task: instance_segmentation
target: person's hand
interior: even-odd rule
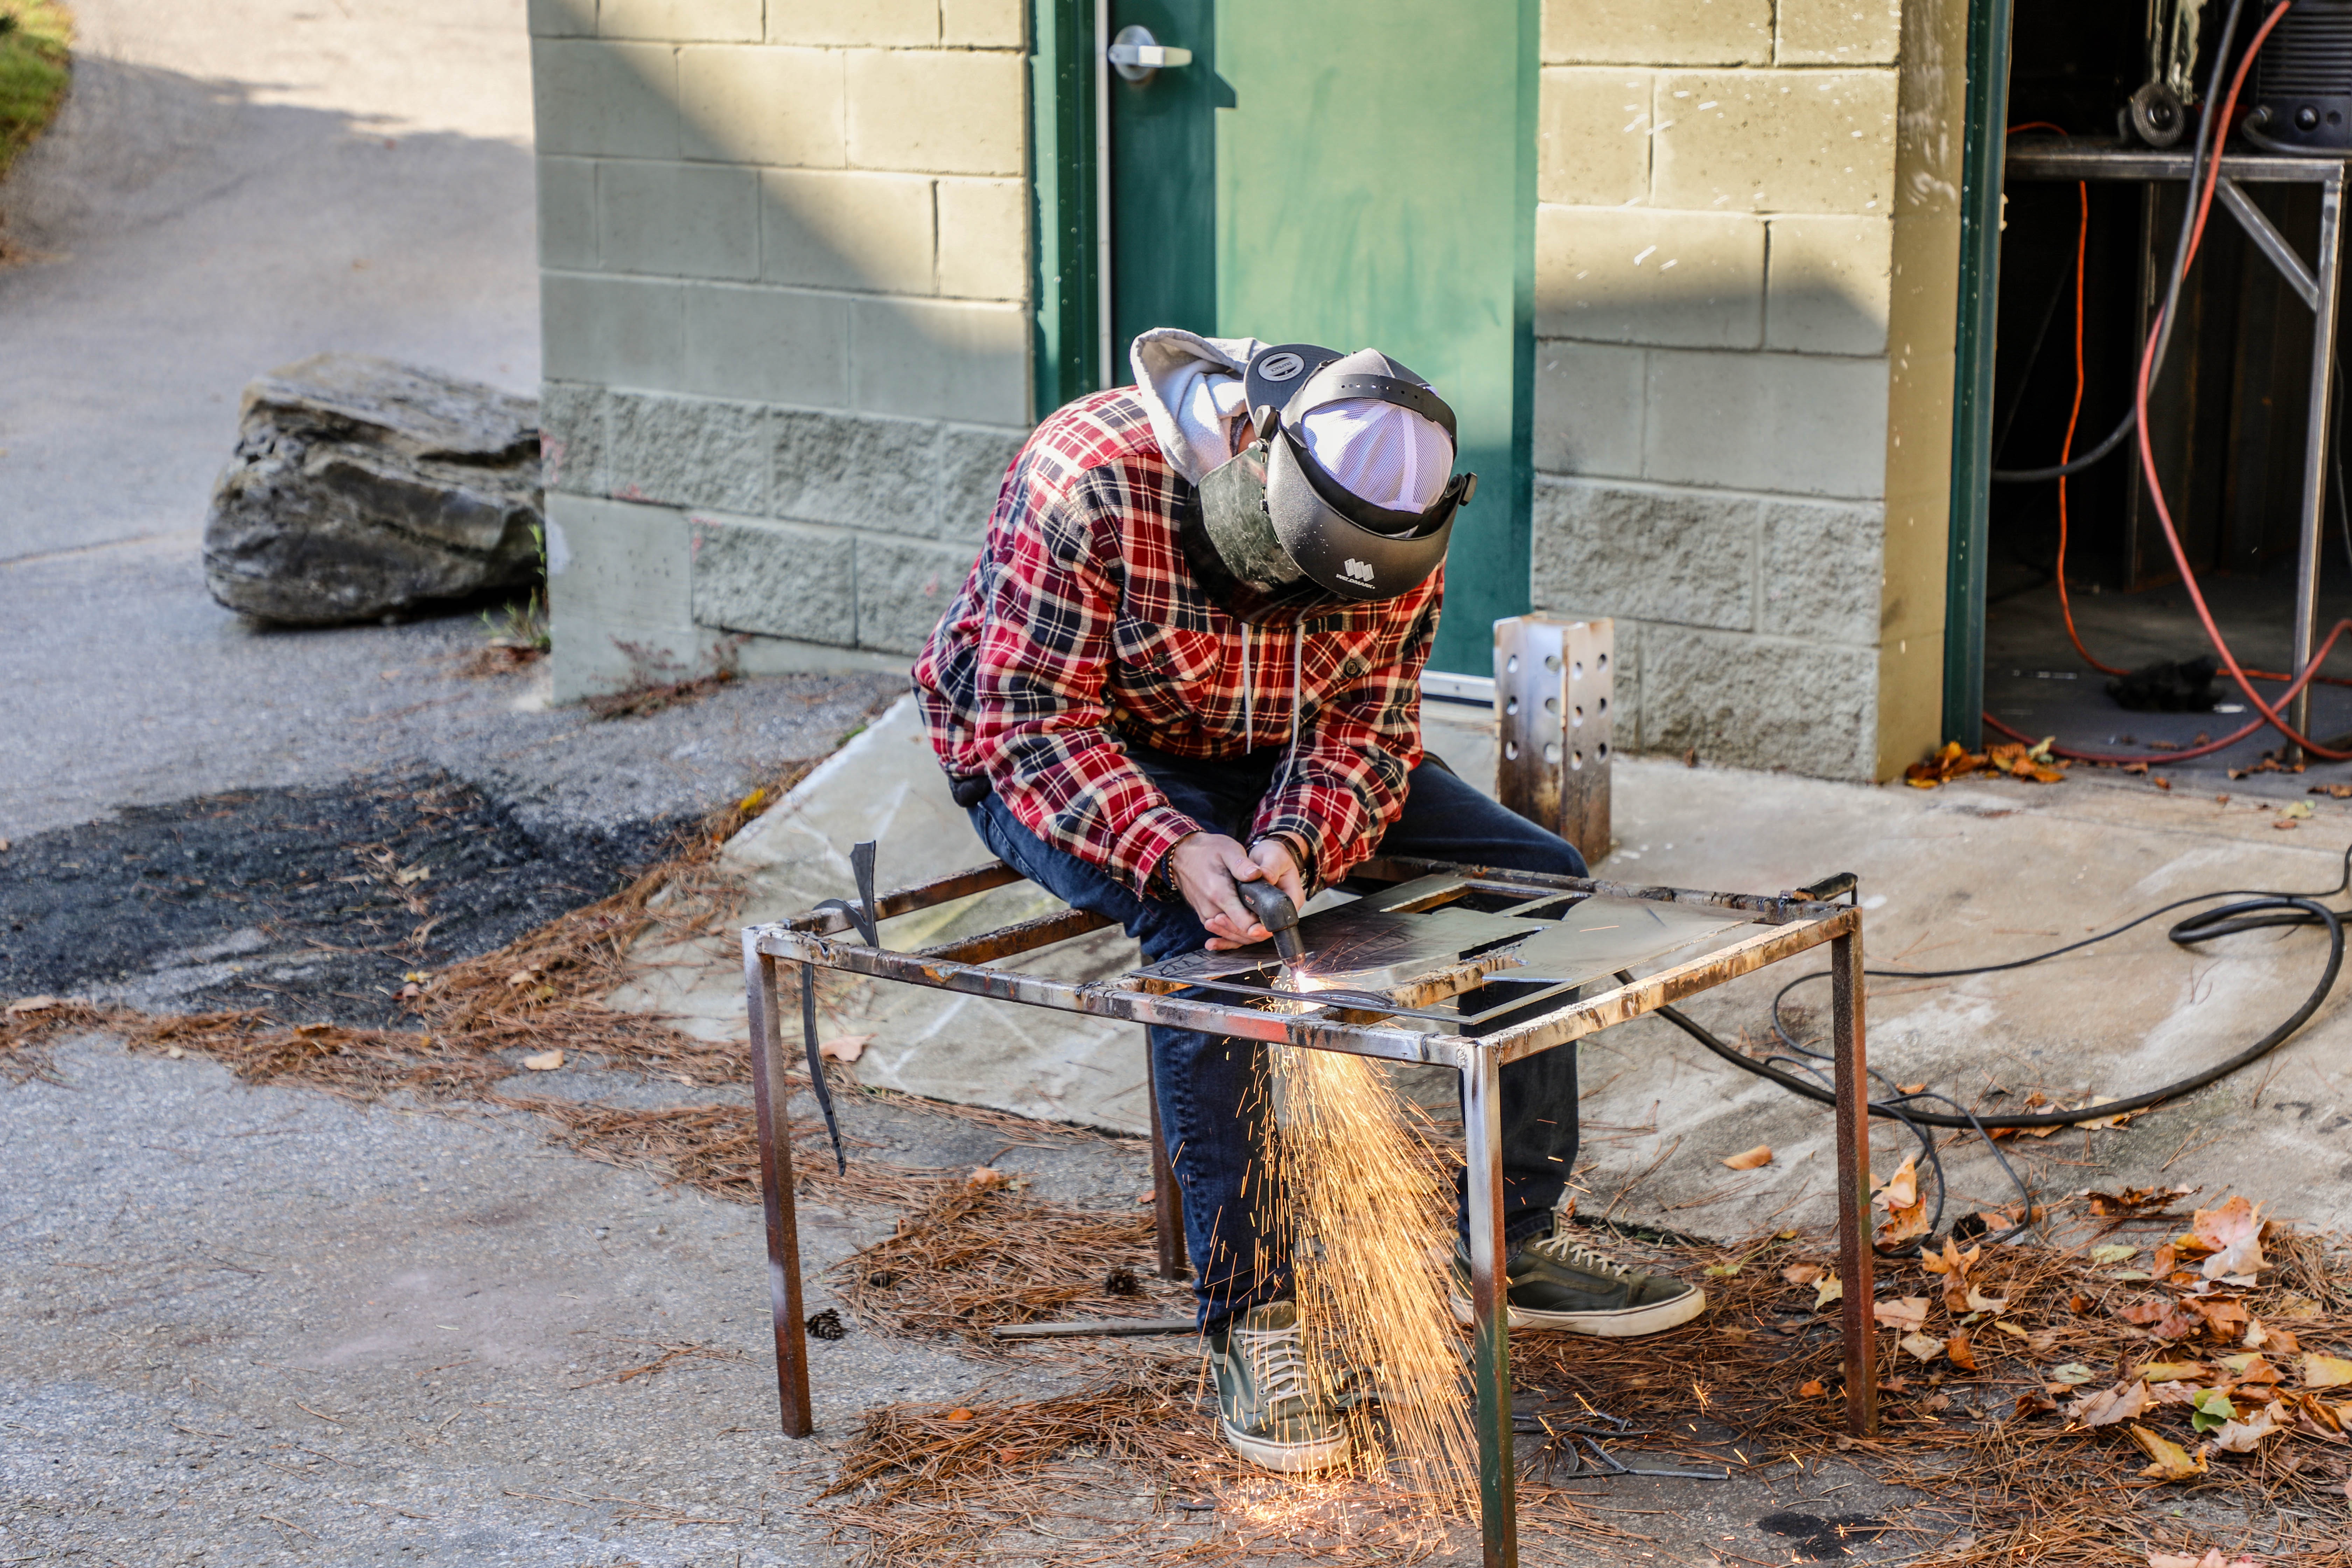
[[[1289,898],[1295,909],[1303,910],[1307,898],[1303,886],[1303,874],[1287,840],[1277,836],[1259,840],[1249,851],[1250,857],[1263,870],[1265,876]]]
[[[1179,889],[1209,933],[1208,948],[1223,951],[1269,940],[1271,933],[1254,917],[1235,889],[1238,882],[1270,879],[1299,906],[1305,901],[1299,870],[1286,845],[1278,839],[1267,839],[1250,851],[1230,837],[1200,831],[1181,840],[1170,854],[1170,870]]]

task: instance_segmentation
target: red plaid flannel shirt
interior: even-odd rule
[[[1370,852],[1402,806],[1408,772],[1421,761],[1418,682],[1438,622],[1443,572],[1394,600],[1310,607],[1248,627],[1254,700],[1244,702],[1241,624],[1197,586],[1181,552],[1178,518],[1189,487],[1163,458],[1137,395],[1130,388],[1096,394],[1059,411],[1037,428],[1008,474],[973,570],[913,668],[933,748],[951,775],[985,777],[1017,818],[1040,837],[1147,890],[1165,854],[1201,825],[1175,807],[1126,753],[1128,742],[1192,759],[1227,757],[1288,742],[1294,700],[1302,706],[1297,752],[1286,779],[1259,805],[1250,835],[1288,834],[1310,849],[1309,881],[1333,882]],[[1300,689],[1292,689],[1294,647],[1304,639]]]

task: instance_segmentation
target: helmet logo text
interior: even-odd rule
[[[1369,584],[1374,581],[1374,571],[1370,564],[1350,557],[1343,563],[1343,571],[1350,579]]]
[[[1286,381],[1298,375],[1305,367],[1304,356],[1286,351],[1267,357],[1258,369],[1261,377],[1270,381]]]

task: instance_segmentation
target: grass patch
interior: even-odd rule
[[[72,16],[67,6],[53,0],[0,0],[0,178],[5,178],[16,156],[48,125],[64,96],[68,83]]]

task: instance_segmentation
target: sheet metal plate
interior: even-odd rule
[[[1465,956],[1543,931],[1551,922],[1509,918],[1448,905],[1420,913],[1379,910],[1364,900],[1307,917],[1298,927],[1307,952],[1298,968],[1318,983],[1381,992],[1433,976],[1459,963]],[[1226,952],[1202,952],[1181,955],[1134,972],[1138,976],[1182,984],[1236,977],[1275,968],[1280,962],[1270,942]]]
[[[1561,920],[1540,921],[1541,929],[1514,949],[1524,968],[1505,968],[1495,978],[1580,984],[1647,963],[1694,946],[1720,932],[1750,922],[1737,914],[1718,909],[1653,900],[1592,896],[1571,906]]]

